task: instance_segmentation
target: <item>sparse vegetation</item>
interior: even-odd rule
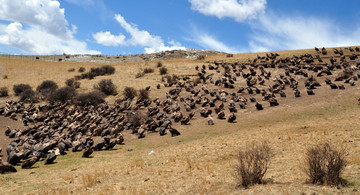
[[[14,84],[13,89],[15,96],[18,96],[23,92],[27,90],[32,90],[31,86],[27,84],[17,84],[19,85],[15,85]]]
[[[70,87],[76,88],[74,89],[80,88],[81,83],[73,78],[71,79],[66,80],[65,84]]]
[[[206,56],[204,55],[199,55],[197,58],[197,60],[205,60]]]
[[[170,84],[171,83],[175,82],[179,80],[179,77],[177,75],[173,74],[174,75],[166,75],[162,77],[162,82],[164,82],[166,78],[166,81],[166,82]]]
[[[49,98],[48,98],[50,102],[55,102],[59,101],[63,103],[69,100],[72,100],[76,95],[77,94],[74,88],[72,87],[66,86],[68,87],[64,87],[57,90],[52,93]]]
[[[81,72],[85,72],[86,69],[84,67],[80,67],[78,70],[78,72],[83,73]]]
[[[4,79],[8,79],[8,75],[4,75],[3,78]]]
[[[128,118],[129,122],[134,129],[138,127],[142,124],[144,123],[146,118],[144,114],[139,111],[135,111],[137,112],[133,112],[128,115]]]
[[[68,68],[68,72],[75,72],[75,68],[70,68],[69,70]]]
[[[342,172],[347,164],[346,157],[346,149],[337,149],[329,143],[327,142],[325,143],[314,146],[307,149],[305,161],[306,164],[305,171],[309,178],[310,182],[314,184],[337,185],[344,185],[345,183],[343,179],[340,176]]]
[[[264,184],[263,178],[267,171],[271,161],[272,156],[273,156],[271,148],[267,143],[263,143],[258,145],[253,145],[247,149],[239,152],[237,157],[238,163],[235,167],[235,172],[234,176],[238,187],[242,187],[241,186],[246,188],[252,185],[257,184]]]
[[[135,97],[137,94],[136,90],[132,87],[125,87],[123,93],[123,94],[126,98],[130,98],[130,99]]]
[[[115,68],[109,65],[106,65],[101,67],[95,68],[91,68],[89,72],[81,74],[81,75],[77,77],[80,79],[92,79],[98,76],[110,75],[115,73]]]
[[[152,68],[145,68],[143,72],[146,74],[151,73],[155,72],[154,71],[154,69]]]
[[[145,75],[143,71],[138,72],[135,76],[135,78],[139,78],[144,76]]]
[[[42,82],[36,89],[36,91],[41,93],[43,96],[47,97],[52,93],[58,88],[58,86],[55,81],[50,80],[46,80]]]
[[[113,83],[111,79],[104,79],[102,80],[98,83],[99,84],[94,85],[94,89],[96,89],[102,92],[106,95],[117,95],[117,88],[114,83]]]
[[[145,89],[140,89],[139,92],[138,99],[143,101],[144,100],[150,99],[149,96],[149,91]]]
[[[39,101],[35,91],[34,91],[30,88],[31,89],[27,89],[23,91],[19,94],[20,98],[20,101],[24,102],[33,103],[37,103]]]
[[[226,57],[229,58],[235,56],[232,54],[227,54]]]
[[[196,86],[201,83],[201,79],[198,77],[197,77],[193,79],[192,82],[194,86]]]
[[[164,75],[167,74],[168,70],[166,67],[162,67],[159,69],[160,75]]]
[[[99,91],[92,91],[92,92],[80,94],[75,97],[75,101],[77,105],[84,106],[89,105],[93,105],[95,106],[100,104],[106,101],[104,100],[105,96],[106,95]]]
[[[163,66],[162,62],[160,61],[158,62],[157,63],[157,67],[159,68]]]
[[[8,92],[8,88],[6,87],[1,87],[0,90],[0,97],[5,97],[9,96]]]

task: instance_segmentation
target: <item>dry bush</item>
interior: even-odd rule
[[[94,89],[96,89],[102,92],[106,95],[117,95],[117,88],[115,84],[113,83],[111,79],[104,79],[102,80],[98,83],[99,84],[94,85]]]
[[[142,101],[145,100],[150,99],[149,96],[149,91],[145,89],[140,89],[139,92],[138,99]]]
[[[308,176],[311,183],[315,184],[338,185],[343,185],[345,184],[344,180],[340,176],[341,172],[342,172],[347,164],[346,158],[346,153],[345,149],[337,149],[333,147],[330,143],[324,143],[308,148],[306,153],[305,162],[305,172]]]
[[[84,73],[79,76],[77,76],[81,79],[92,79],[97,76],[109,75],[114,74],[115,70],[115,68],[109,65],[106,65],[101,67],[95,68],[90,68],[92,69],[88,72]]]
[[[39,102],[39,100],[35,91],[34,91],[30,88],[31,89],[27,89],[19,94],[20,98],[20,101],[25,102],[31,103],[35,103]]]
[[[159,68],[163,66],[162,62],[160,60],[157,64],[158,69]]]
[[[78,81],[77,81],[73,78],[71,79],[66,80],[65,84],[69,87],[76,88],[74,89],[80,88],[81,83]]]
[[[27,90],[32,90],[31,86],[27,84],[17,84],[19,85],[15,85],[14,84],[13,89],[15,96],[18,96],[23,92]]]
[[[68,72],[75,72],[75,68],[70,68],[69,70],[68,68]]]
[[[106,95],[99,91],[92,91],[92,92],[80,94],[78,95],[74,98],[77,105],[83,106],[92,105],[96,106],[106,101],[104,100],[105,96]]]
[[[36,91],[41,93],[43,96],[47,97],[52,93],[58,88],[58,86],[55,81],[50,80],[46,80],[42,82],[36,89]]]
[[[63,103],[64,103],[69,100],[72,100],[77,94],[74,88],[72,87],[67,86],[59,89],[53,92],[48,99],[51,102],[55,102],[59,101]]]
[[[0,97],[5,97],[9,96],[8,93],[8,88],[6,87],[1,87],[0,90]]]
[[[166,75],[165,78],[168,84],[169,82],[169,84],[175,82],[179,80],[179,77],[177,75],[173,74],[174,75]],[[164,79],[161,80],[164,81]]]
[[[198,77],[197,77],[193,79],[192,82],[194,86],[196,86],[201,83],[201,79]]]
[[[197,58],[197,60],[205,60],[206,56],[204,55],[199,55]]]
[[[135,76],[135,78],[139,78],[144,76],[146,74],[142,71],[138,72]]]
[[[130,99],[135,97],[137,94],[136,90],[132,87],[125,87],[123,93],[123,94],[126,98],[130,98]]]
[[[146,115],[145,115],[139,111],[135,111],[137,112],[130,112],[128,116],[128,121],[134,129],[140,126],[144,123],[146,119]]]
[[[85,72],[86,69],[84,67],[80,67],[78,70],[78,72],[83,73],[81,72]]]
[[[146,74],[155,72],[154,71],[154,69],[152,68],[146,68],[142,71]]]
[[[162,67],[159,69],[160,75],[164,75],[167,74],[168,70],[166,67]]]
[[[263,178],[270,164],[271,160],[273,156],[271,148],[267,143],[261,143],[263,144],[253,145],[244,151],[240,151],[237,157],[238,163],[235,167],[235,172],[234,176],[238,187],[242,186],[246,188],[251,185],[264,183]]]
[[[227,54],[226,57],[229,57],[227,58],[232,57],[235,55],[231,54]]]

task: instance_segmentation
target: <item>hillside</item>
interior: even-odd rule
[[[125,145],[116,145],[112,150],[96,151],[92,154],[92,158],[81,158],[82,152],[74,152],[68,151],[66,155],[59,155],[54,164],[44,165],[44,159],[39,160],[31,169],[21,169],[21,163],[16,166],[17,173],[0,174],[0,194],[118,194],[190,194],[343,194],[358,194],[360,189],[360,153],[360,119],[358,115],[358,100],[360,96],[358,79],[359,75],[357,57],[360,53],[347,48],[338,48],[343,54],[334,53],[334,48],[327,48],[327,53],[323,54],[312,49],[269,53],[234,54],[233,56],[225,54],[209,55],[203,59],[180,57],[159,58],[142,60],[116,61],[108,64],[104,61],[88,62],[77,62],[69,60],[54,61],[22,59],[0,58],[0,87],[8,87],[10,95],[0,99],[0,107],[10,100],[17,100],[12,90],[13,84],[29,84],[34,90],[45,80],[54,80],[60,88],[65,86],[65,81],[81,74],[77,70],[82,66],[87,71],[93,68],[111,64],[116,70],[113,75],[97,76],[93,79],[80,79],[81,84],[78,93],[93,91],[93,86],[103,79],[111,79],[117,87],[118,95],[105,98],[109,105],[99,108],[111,112],[126,104],[127,100],[122,101],[124,87],[133,87],[137,90],[150,86],[150,99],[162,102],[173,98],[173,105],[179,103],[181,112],[186,116],[194,110],[195,114],[187,126],[173,120],[172,128],[177,129],[182,135],[172,137],[169,131],[165,136],[159,136],[159,127],[154,131],[146,130],[143,138],[139,139],[139,131],[122,130]],[[348,164],[343,173],[343,177],[349,184],[344,187],[315,185],[307,183],[307,177],[303,170],[305,154],[307,147],[328,141],[340,148],[346,148]],[[238,151],[247,148],[250,144],[268,142],[275,154],[265,177],[267,184],[252,186],[248,189],[236,189],[233,175]],[[25,129],[22,123],[21,114],[17,114],[17,121],[0,115],[0,141],[4,156],[6,146],[11,140],[3,135],[7,127]],[[164,75],[159,74],[158,65],[159,59],[170,75],[175,74],[180,79],[168,84]],[[206,118],[199,115],[202,108],[206,111],[211,109],[215,125],[209,126]],[[226,120],[231,114],[228,108],[233,101],[237,110],[235,123],[230,123]],[[147,113],[149,106],[132,103],[133,107],[129,108],[129,112],[137,111]],[[214,109],[224,102],[225,120],[218,119]],[[188,113],[185,108],[191,98],[200,102]],[[340,74],[351,69],[351,76],[342,80],[336,81]],[[220,99],[216,100],[215,107],[209,106],[213,96],[210,92],[218,94]],[[155,71],[136,78],[138,72],[143,72],[147,67]],[[263,106],[264,110],[257,110],[252,98]],[[199,82],[197,77],[204,78],[197,86],[189,87],[190,83]],[[269,101],[274,97],[279,106],[270,106]],[[240,109],[241,98],[246,99],[245,109]],[[297,89],[301,93],[300,98],[293,95]],[[119,116],[129,116],[124,112],[119,112],[115,119]],[[102,126],[109,115],[103,115]],[[97,142],[103,138],[94,136],[94,141]],[[332,89],[327,79],[338,89]],[[280,97],[280,91],[285,93],[287,97]],[[308,95],[309,88],[316,95]],[[160,103],[160,110],[167,106]],[[172,94],[171,89],[180,89]],[[198,91],[202,96],[193,95]],[[288,78],[289,84],[285,82],[284,78]],[[151,106],[155,107],[156,102],[152,102]],[[252,94],[247,88],[253,89]],[[168,115],[171,119],[172,110]],[[315,86],[315,81],[321,84]],[[35,106],[47,103],[41,102]],[[337,60],[332,64],[331,59]],[[151,150],[154,154],[148,155]]]

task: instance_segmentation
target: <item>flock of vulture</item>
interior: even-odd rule
[[[266,104],[270,106],[278,106],[281,98],[289,96],[301,97],[300,89],[305,87],[306,95],[314,95],[317,88],[326,86],[330,89],[341,90],[353,86],[360,77],[358,70],[360,63],[357,59],[359,48],[346,48],[350,54],[345,55],[343,49],[334,49],[331,57],[325,48],[320,49],[315,48],[316,52],[315,56],[310,54],[281,58],[275,52],[250,60],[246,63],[211,62],[206,65],[194,67],[198,74],[191,80],[189,76],[164,84],[170,90],[162,97],[153,99],[137,100],[124,98],[113,104],[104,103],[97,106],[79,106],[57,103],[37,106],[16,101],[10,101],[0,108],[0,115],[16,120],[21,120],[25,127],[21,129],[6,129],[5,134],[12,139],[10,144],[6,148],[7,160],[0,159],[0,173],[11,172],[16,172],[15,166],[21,164],[22,169],[30,168],[37,162],[42,161],[46,164],[54,163],[58,155],[65,155],[68,151],[77,152],[82,152],[82,157],[86,158],[92,155],[94,151],[109,150],[113,148],[118,144],[124,144],[123,133],[128,131],[139,138],[144,138],[147,134],[156,133],[163,136],[169,133],[173,136],[177,136],[181,133],[174,128],[175,124],[188,125],[194,118],[204,118],[208,125],[215,125],[216,120],[225,120],[230,123],[235,123],[238,109],[249,109],[264,110]],[[325,77],[325,83],[317,81],[319,77]],[[156,88],[161,88],[160,83]]]

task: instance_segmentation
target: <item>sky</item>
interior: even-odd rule
[[[360,1],[356,0],[340,1],[336,0],[210,0],[0,0],[0,53],[11,54],[49,55],[54,54],[88,54],[121,55],[151,53],[177,49],[208,49],[231,53],[239,53],[301,49],[317,47],[332,47],[360,45]]]

